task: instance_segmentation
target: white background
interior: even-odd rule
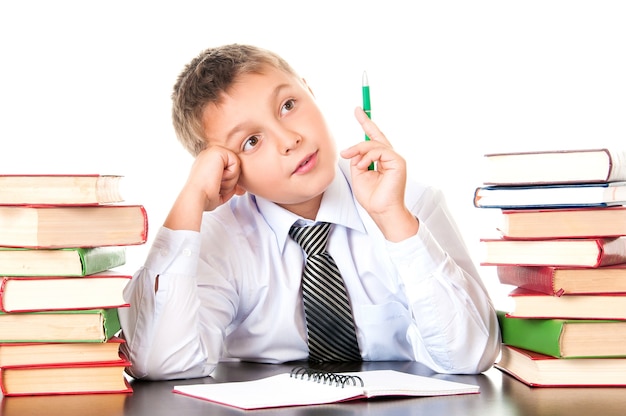
[[[626,1],[501,1],[343,1],[122,1],[39,1],[4,1],[0,6],[0,173],[96,173],[125,175],[125,201],[142,204],[148,209],[152,239],[186,176],[191,158],[175,139],[170,120],[170,90],[182,67],[206,47],[232,42],[256,44],[274,50],[287,59],[310,84],[342,148],[364,137],[352,115],[354,107],[361,104],[361,73],[367,70],[371,86],[373,118],[409,162],[411,176],[442,187],[473,256],[479,259],[479,237],[489,232],[496,212],[472,207],[473,189],[481,184],[480,164],[483,153],[518,150],[544,150],[622,146],[626,135]],[[491,267],[479,269],[497,307],[508,308],[507,288],[499,285]],[[140,267],[149,245],[128,248],[128,267]]]

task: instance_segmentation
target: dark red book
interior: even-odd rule
[[[72,394],[115,393],[129,393],[133,391],[128,383],[123,370],[131,364],[121,355],[119,360],[112,361],[105,363],[86,363],[22,366],[8,366],[0,368],[0,386],[4,396],[37,395]]]
[[[519,287],[556,296],[572,294],[626,293],[626,262],[616,265],[593,268],[546,266],[529,266],[501,265],[497,266],[497,275],[500,283]]]

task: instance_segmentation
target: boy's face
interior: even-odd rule
[[[273,201],[291,211],[303,215],[316,213],[323,193],[334,177],[337,159],[336,145],[311,92],[303,81],[278,69],[268,67],[263,74],[247,74],[240,76],[218,104],[210,104],[205,110],[203,116],[204,132],[210,146],[216,145],[225,147],[237,154],[241,162],[241,170],[238,184],[247,191]]]

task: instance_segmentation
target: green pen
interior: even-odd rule
[[[370,95],[369,84],[367,74],[364,70],[362,78],[362,97],[363,105],[362,107],[367,116],[371,119],[371,108]],[[374,163],[371,163],[367,170],[374,170],[375,168]],[[365,134],[365,140],[368,141],[371,139]]]

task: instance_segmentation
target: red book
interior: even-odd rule
[[[148,228],[148,220],[145,208],[140,205],[61,206],[33,205],[22,205],[20,206],[0,206],[0,246],[11,247],[46,248],[87,247],[135,245],[146,243]]]
[[[535,239],[514,240],[502,238],[487,238],[481,239],[480,243],[484,251],[481,261],[481,265],[518,265],[543,266],[596,267],[626,263],[626,236],[616,238],[584,238],[533,240]]]
[[[14,312],[26,312],[56,310],[95,309],[124,307],[129,305],[123,298],[123,291],[132,276],[109,271],[81,277],[65,277],[51,276],[23,277],[7,276],[0,278],[0,310],[5,313]]]
[[[513,299],[514,305],[513,311],[509,312],[509,316],[524,318],[546,318],[581,319],[626,320],[626,294],[611,294],[575,295],[554,296],[539,292],[529,290],[517,287],[508,295]]]
[[[126,379],[123,370],[131,364],[128,360],[121,356],[119,360],[112,361],[105,363],[85,363],[25,366],[8,366],[0,368],[0,387],[4,396],[39,395],[70,394],[115,393],[131,393],[132,389]]]
[[[626,358],[587,358],[563,359],[503,344],[501,358],[494,366],[529,386],[538,387],[578,387],[593,386],[597,387],[604,386],[626,386]]]
[[[126,402],[128,394],[76,394],[72,395],[49,395],[12,397],[6,400],[2,400],[0,409],[2,416],[25,416],[29,415],[62,416],[119,416],[133,412]]]
[[[32,342],[0,343],[0,367],[15,366],[29,366],[61,364],[90,363],[104,363],[119,360],[120,347],[126,340],[113,335],[109,340],[102,342]]]
[[[501,265],[497,266],[497,273],[500,283],[519,287],[556,296],[572,294],[626,293],[626,262],[617,265],[592,268],[548,266],[527,266]]]
[[[526,239],[568,238],[615,237],[626,235],[626,207],[622,206],[594,208],[583,207],[564,209],[525,209],[501,210],[501,223],[498,228],[505,238]]]

